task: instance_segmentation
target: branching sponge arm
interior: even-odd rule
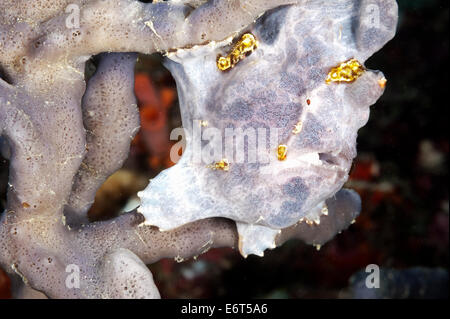
[[[145,4],[132,0],[118,0],[108,1],[107,7],[102,0],[88,1],[81,7],[79,28],[71,29],[66,26],[65,14],[56,17],[42,25],[43,36],[37,40],[35,49],[32,55],[33,59],[39,60],[43,59],[54,60],[59,58],[72,59],[81,56],[97,54],[101,52],[139,52],[149,54],[214,41],[220,41],[238,32],[251,23],[266,11],[279,5],[290,4],[300,2],[296,0],[269,0],[261,1],[253,0],[249,1],[237,0],[213,0],[205,3],[196,8],[180,2],[161,2]]]
[[[77,215],[79,220],[86,220],[87,211],[93,203],[96,191],[109,176],[121,167],[128,155],[130,144],[132,139],[139,129],[139,115],[134,94],[134,66],[137,58],[137,54],[117,53],[110,53],[100,55],[100,62],[95,73],[88,83],[88,87],[84,95],[82,103],[84,125],[87,131],[86,142],[87,153],[74,180],[73,189],[68,201],[66,214],[69,219]]]

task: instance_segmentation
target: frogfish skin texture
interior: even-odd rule
[[[305,1],[297,5],[283,6],[267,12],[239,33],[221,42],[214,42],[169,52],[166,57],[166,65],[177,82],[186,146],[179,162],[153,179],[145,190],[139,193],[142,204],[139,210],[145,217],[145,223],[159,227],[161,231],[173,229],[190,222],[211,217],[225,217],[235,221],[239,235],[239,249],[244,256],[251,254],[262,255],[265,249],[275,247],[275,237],[280,230],[300,222],[309,223],[320,222],[320,216],[327,213],[326,200],[335,195],[347,180],[352,161],[356,154],[357,131],[368,122],[370,108],[383,93],[386,81],[382,72],[365,69],[364,62],[394,36],[397,22],[397,3],[391,0],[368,0],[356,1],[326,0],[320,1]],[[221,70],[217,64],[218,57],[225,57],[233,52],[244,34],[252,34],[257,42],[255,48],[229,69]],[[226,142],[226,132],[248,132],[246,139],[236,139],[235,152],[216,152],[206,161],[198,156],[206,150],[220,150]],[[256,134],[257,145],[251,143],[254,139],[252,133]],[[258,157],[254,160],[253,155],[258,147]],[[276,137],[270,135],[276,129]],[[263,130],[267,136],[259,136]]]

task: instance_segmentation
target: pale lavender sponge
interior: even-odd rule
[[[146,4],[130,0],[34,0],[0,0],[0,131],[9,148],[3,154],[10,159],[10,170],[7,207],[0,217],[0,265],[18,278],[16,296],[26,291],[20,283],[54,298],[158,298],[159,294],[145,265],[166,257],[182,259],[198,255],[213,247],[239,246],[244,255],[262,252],[291,238],[299,238],[311,244],[321,245],[348,226],[361,210],[359,196],[353,191],[341,189],[354,156],[357,129],[367,122],[370,107],[382,93],[382,73],[367,71],[353,83],[324,83],[330,68],[354,57],[362,63],[394,36],[398,9],[394,0],[341,1],[261,0],[168,1]],[[167,65],[177,82],[183,120],[188,138],[192,131],[192,119],[204,120],[221,130],[228,126],[241,127],[276,126],[281,128],[280,141],[289,147],[287,160],[263,165],[231,164],[228,172],[189,163],[190,145],[179,163],[156,178],[143,194],[142,214],[134,211],[104,222],[87,223],[86,213],[93,201],[96,191],[107,177],[119,168],[127,157],[130,142],[139,127],[137,109],[133,91],[136,52],[148,54],[160,52],[167,55]],[[226,54],[241,35],[251,31],[258,40],[258,49],[228,72],[218,71],[216,64],[217,54]],[[100,63],[94,75],[85,83],[85,63],[93,55],[100,54]],[[80,287],[68,284],[70,269],[79,269]],[[68,19],[74,8],[79,9],[79,25],[68,25]],[[302,132],[294,136],[289,133],[300,118],[304,120]]]

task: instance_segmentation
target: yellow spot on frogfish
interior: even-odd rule
[[[382,79],[378,80],[378,83],[381,89],[382,88],[384,89],[386,85],[387,81],[386,78],[383,77]]]
[[[365,69],[356,59],[352,59],[342,63],[338,66],[332,68],[328,74],[326,80],[327,85],[332,82],[353,82],[364,73]]]
[[[278,160],[282,161],[286,159],[287,153],[287,145],[282,144],[278,146],[277,152],[277,156]]]
[[[212,165],[211,165],[206,166],[215,170],[219,170],[228,171],[229,169],[229,163],[227,159],[223,159],[217,162]]]
[[[245,33],[234,46],[231,52],[226,56],[219,56],[217,62],[217,66],[220,71],[225,71],[234,67],[237,63],[243,59],[249,54],[255,50],[257,46],[257,41],[255,37],[250,33]]]

